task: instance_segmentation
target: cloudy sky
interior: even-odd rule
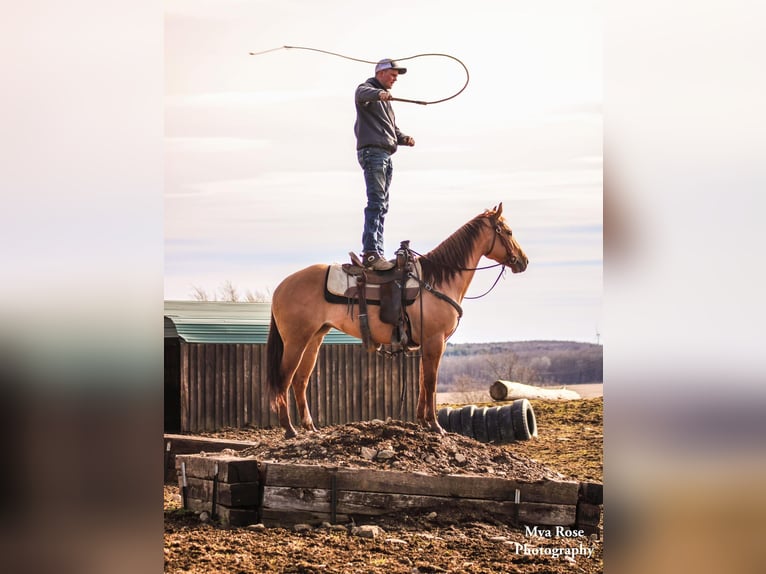
[[[525,274],[508,275],[486,298],[464,302],[465,316],[451,342],[551,339],[594,342],[601,329],[602,277],[602,9],[600,1],[456,2],[437,1],[366,3],[349,1],[165,0],[165,299],[192,299],[195,286],[214,294],[228,280],[241,291],[270,292],[289,273],[315,262],[345,261],[349,250],[359,251],[365,198],[362,174],[355,157],[353,91],[372,74],[372,65],[301,50],[279,50],[256,57],[248,54],[287,45],[317,48],[367,60],[444,52],[463,60],[470,72],[470,84],[457,99],[431,106],[395,103],[398,126],[418,143],[396,153],[385,244],[389,255],[404,238],[420,253],[428,251],[471,218],[498,202],[531,262]],[[439,99],[458,91],[466,79],[463,69],[453,60],[429,56],[406,61],[409,70],[393,87],[394,96],[422,100]],[[496,279],[495,271],[478,272],[467,295],[482,294]]]

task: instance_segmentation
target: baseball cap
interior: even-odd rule
[[[404,74],[407,72],[407,68],[401,67],[398,65],[396,61],[389,59],[384,59],[379,61],[376,65],[375,69],[375,73],[376,73],[382,70],[391,69],[397,70],[400,74]]]

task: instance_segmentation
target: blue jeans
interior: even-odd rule
[[[367,205],[364,211],[364,225],[362,237],[363,252],[376,252],[384,255],[384,222],[389,206],[389,189],[392,177],[393,166],[390,153],[380,148],[363,148],[357,151],[358,161],[364,172],[367,198]]]

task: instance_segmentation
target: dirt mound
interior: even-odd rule
[[[506,448],[484,443],[453,433],[440,436],[413,423],[394,420],[375,420],[327,427],[316,433],[303,433],[292,439],[284,440],[281,432],[260,433],[247,439],[258,441],[257,445],[238,452],[238,456],[251,456],[263,460],[304,464],[330,465],[347,468],[374,468],[441,475],[448,474],[468,474],[503,477],[527,481],[546,479],[563,479],[563,475],[525,456],[516,454]]]
[[[304,534],[281,528],[263,529],[236,528],[226,529],[203,523],[194,515],[179,509],[181,499],[177,485],[165,486],[165,572],[204,574],[226,571],[253,574],[264,572],[340,573],[353,572],[392,574],[419,572],[470,572],[474,573],[517,572],[564,574],[579,572],[594,574],[603,572],[602,541],[579,538],[539,538],[499,520],[476,517],[456,516],[449,506],[438,510],[436,518],[406,515],[379,521],[386,533],[379,539],[367,539],[329,529],[315,529]],[[508,477],[530,477],[556,469],[577,480],[602,481],[603,398],[560,402],[533,401],[540,436],[533,440],[501,445],[487,445],[452,433],[441,438],[414,425],[394,421],[361,423],[326,428],[313,435],[304,433],[286,442],[280,429],[233,429],[205,435],[258,442],[250,451],[261,457],[293,462],[399,469],[437,473],[452,472],[486,474],[505,472]],[[520,545],[541,548],[586,547],[594,553],[569,559],[519,551]],[[370,461],[362,455],[362,446],[376,453]],[[378,452],[392,450],[396,455],[390,458]]]

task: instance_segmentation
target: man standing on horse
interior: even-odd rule
[[[357,141],[357,158],[364,172],[367,200],[362,238],[363,248],[363,260],[365,267],[377,270],[386,270],[395,266],[384,258],[384,221],[389,205],[389,190],[393,169],[391,157],[396,151],[398,145],[414,146],[415,142],[413,138],[402,133],[396,125],[391,100],[390,90],[400,74],[404,74],[407,70],[390,59],[383,59],[376,64],[374,77],[367,80],[357,87],[355,94],[356,118],[354,129]]]

